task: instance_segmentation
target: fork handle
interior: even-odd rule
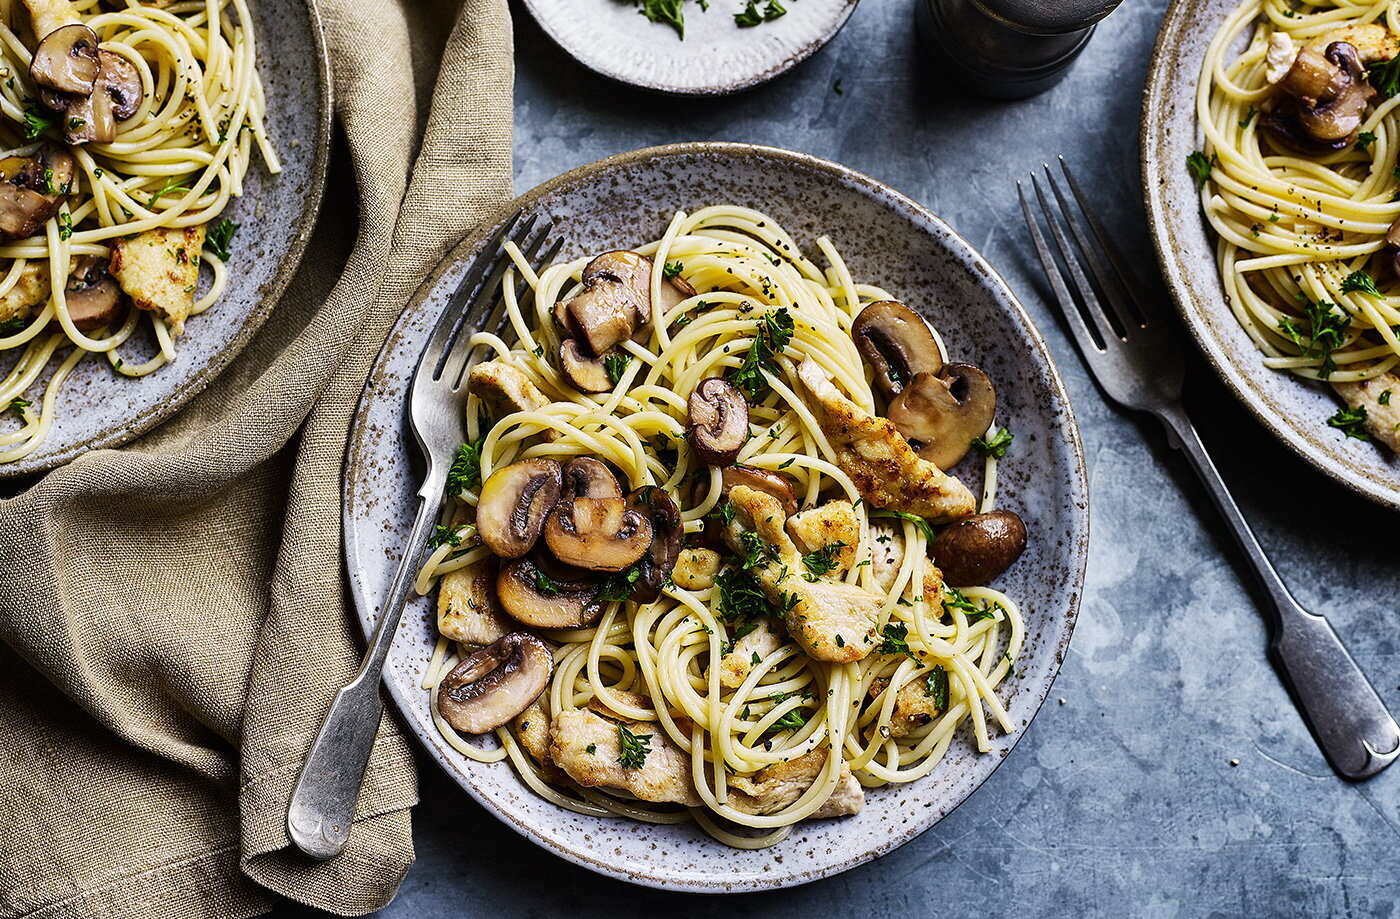
[[[1264,552],[1180,403],[1157,413],[1207,489],[1253,569],[1268,599],[1271,615],[1271,653],[1319,745],[1337,772],[1354,781],[1380,773],[1400,755],[1400,727],[1326,619],[1303,608],[1294,598]]]
[[[418,514],[357,675],[336,694],[305,760],[291,796],[287,818],[287,834],[300,851],[321,861],[341,853],[348,841],[359,794],[382,716],[380,685],[383,668],[432,527],[441,506],[441,499],[420,498]]]

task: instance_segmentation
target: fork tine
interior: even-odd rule
[[[1114,296],[1115,289],[1102,265],[1102,250],[1096,250],[1090,243],[1075,216],[1076,209],[1070,205],[1055,179],[1048,164],[1042,164],[1046,179],[1059,206],[1064,222],[1068,227],[1090,271],[1111,311],[1107,317],[1120,337],[1127,339],[1132,329],[1143,325],[1139,318],[1122,305],[1122,298]]]
[[[466,304],[495,260],[495,255],[506,236],[510,232],[524,212],[518,210],[488,240],[455,289],[430,335],[428,344],[420,360],[420,365],[438,368],[450,342],[454,339],[461,318],[462,306]]]
[[[1031,177],[1033,187],[1054,239],[1074,287],[1085,307],[1081,314],[1097,333],[1096,340],[1102,342],[1121,337],[1108,320],[1108,314],[1100,303],[1080,264],[1079,259],[1059,223],[1056,212],[1046,197],[1037,176],[1033,173]]]
[[[1081,349],[1087,353],[1103,353],[1104,347],[1085,322],[1081,312],[1069,291],[1053,255],[1040,229],[1021,183],[1017,181],[1017,189],[1024,217],[1032,238],[1034,247],[1054,293],[1062,314]]]
[[[1060,156],[1058,160],[1062,171],[1069,184],[1071,192],[1092,232],[1106,256],[1108,262],[1137,315],[1138,321],[1145,326],[1153,319],[1161,319],[1160,312],[1141,297],[1139,291],[1147,289],[1138,283],[1136,275],[1128,267],[1128,263],[1087,202],[1087,198],[1069,169],[1064,157]]]

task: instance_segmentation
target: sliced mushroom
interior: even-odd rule
[[[733,488],[742,485],[772,496],[780,501],[786,514],[790,515],[798,511],[798,502],[790,479],[782,474],[740,464],[724,468],[722,475],[722,493],[727,496]]]
[[[616,572],[625,569],[641,558],[652,542],[652,528],[648,519],[626,507],[626,502],[620,497],[589,498],[582,497],[569,501],[561,501],[548,518],[544,530],[545,541],[553,555],[565,564],[594,571]]]
[[[941,376],[925,373],[917,374],[909,385],[890,402],[885,414],[920,456],[944,470],[951,468],[965,456],[975,438],[984,434],[995,416],[996,400],[995,389],[989,377],[977,367],[962,363],[947,364]]]
[[[70,190],[76,167],[73,157],[65,150],[45,143],[33,155],[26,157],[11,156],[0,160],[0,239],[19,239],[33,235],[43,223],[56,214]]]
[[[1261,126],[1275,139],[1287,146],[1306,151],[1331,151],[1344,149],[1355,142],[1367,106],[1375,97],[1375,89],[1365,80],[1365,70],[1356,47],[1345,41],[1333,41],[1322,51],[1314,47],[1305,47],[1299,52],[1290,69],[1277,86],[1284,101],[1261,119]]]
[[[136,111],[142,91],[138,72],[126,58],[103,49],[99,53],[100,67],[93,91],[88,95],[72,95],[63,97],[65,139],[69,144],[96,143],[110,143],[116,138],[116,122],[128,119]],[[55,99],[46,99],[46,104],[56,108]]]
[[[651,320],[650,287],[651,273],[653,265],[650,259],[629,250],[615,250],[599,255],[590,261],[581,274],[581,280],[587,287],[603,282],[610,282],[624,285],[633,301],[636,312],[634,323],[638,328]]]
[[[95,256],[80,256],[74,261],[65,290],[65,299],[70,318],[78,328],[86,331],[102,327],[113,321],[120,315],[123,302],[122,292],[116,281],[108,273],[106,260]]]
[[[585,355],[573,339],[566,339],[560,346],[560,369],[569,381],[581,392],[593,393],[611,392],[615,385],[609,377],[607,372],[604,357],[592,358]]]
[[[553,672],[553,656],[548,646],[536,636],[523,632],[511,632],[492,644],[471,654],[444,677],[439,686],[438,711],[457,730],[472,734],[482,734],[504,725],[531,705],[545,689]]]
[[[566,570],[541,558],[527,557],[502,564],[497,579],[497,595],[501,605],[509,615],[521,623],[538,628],[579,628],[589,625],[601,614],[604,604],[601,599],[604,581],[581,572]]]
[[[722,378],[714,377],[703,380],[692,393],[688,401],[689,428],[688,437],[691,447],[702,462],[712,466],[727,466],[733,463],[748,438],[749,406],[742,392]]]
[[[851,334],[859,351],[874,373],[874,382],[888,395],[898,394],[918,373],[938,374],[942,368],[942,362],[935,338],[923,318],[898,301],[885,300],[872,303],[864,308],[853,323]]]
[[[98,41],[96,34],[86,25],[75,23],[63,26],[45,35],[36,47],[30,66],[30,76],[38,86],[60,93],[88,96],[92,91],[99,72]]]
[[[1027,538],[1024,522],[1012,511],[998,510],[965,518],[946,527],[938,534],[931,547],[932,557],[943,574],[945,582],[956,587],[986,585],[1012,565],[1025,549]]]
[[[621,498],[623,493],[616,475],[604,462],[591,457],[582,456],[571,459],[562,466],[562,489],[560,495],[560,501],[568,501],[578,498]]]
[[[564,307],[565,326],[591,355],[600,356],[615,345],[631,336],[636,326],[636,301],[632,292],[619,281],[599,281],[569,300]]]
[[[529,552],[536,542],[551,510],[558,501],[562,484],[561,464],[552,459],[531,459],[516,462],[495,471],[483,485],[478,502],[476,524],[480,538],[498,556],[504,558],[518,558]]]
[[[646,552],[637,563],[638,576],[629,599],[639,603],[650,603],[659,598],[664,585],[674,569],[681,550],[683,523],[678,507],[666,491],[657,486],[645,486],[632,492],[627,499],[627,507],[649,520],[652,532],[652,540]]]

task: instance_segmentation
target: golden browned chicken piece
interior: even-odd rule
[[[888,520],[871,520],[872,558],[872,573],[877,586],[883,591],[887,592],[892,589],[904,560],[906,543],[904,538],[902,525]],[[939,603],[942,594],[943,576],[939,568],[930,560],[925,563],[922,596],[931,604]]]
[[[1400,377],[1391,371],[1364,381],[1334,383],[1333,387],[1351,409],[1362,408],[1366,409],[1366,427],[1375,438],[1392,450],[1400,452]]]
[[[765,561],[752,571],[771,603],[782,611],[788,631],[808,655],[815,660],[843,663],[862,659],[876,644],[875,624],[883,602],[881,597],[855,585],[818,576],[814,581],[805,580],[801,554],[785,530],[786,516],[780,502],[772,496],[745,486],[733,487],[728,498],[736,513],[733,521],[725,528],[724,537],[737,554],[747,555],[746,533],[753,534],[767,547]]]
[[[547,780],[555,782],[562,781],[567,775],[555,765],[550,757],[551,735],[551,721],[541,702],[538,698],[520,714],[514,721],[515,732],[520,744],[539,766],[542,774]]]
[[[581,786],[622,789],[644,801],[698,806],[701,801],[692,784],[689,757],[669,739],[658,723],[643,723],[607,718],[589,709],[568,709],[555,714],[550,729],[550,759]],[[623,766],[620,729],[626,729],[634,737],[644,740],[648,750],[641,765]]]
[[[817,779],[827,762],[827,750],[817,749],[790,761],[774,764],[760,770],[751,777],[735,776],[730,779],[729,804],[741,811],[759,815],[773,814],[783,810],[798,800]],[[835,789],[819,809],[810,816],[815,819],[857,814],[862,809],[864,801],[863,788],[851,773],[848,766],[843,762]]]
[[[904,737],[916,728],[929,723],[941,712],[928,689],[927,678],[917,677],[903,685],[896,694],[890,725],[890,735],[896,737]],[[868,692],[871,698],[877,698],[886,691],[890,681],[884,677],[873,681]]]
[[[755,664],[780,647],[781,639],[772,629],[766,620],[760,620],[754,629],[737,639],[731,651],[721,659],[720,683],[727,688],[738,688],[748,676]]]
[[[512,630],[512,621],[500,607],[495,595],[496,574],[491,560],[484,560],[449,573],[440,579],[437,611],[439,632],[448,639],[474,646],[489,645]]]
[[[193,310],[199,274],[199,264],[207,227],[201,224],[190,227],[157,228],[112,240],[109,273],[138,308],[159,313],[165,317],[173,334],[182,334],[185,321]]]
[[[537,410],[549,404],[550,400],[529,378],[523,371],[502,361],[492,360],[476,364],[468,374],[468,391],[501,413],[511,413]]]
[[[869,415],[841,393],[818,364],[809,358],[799,366],[798,377],[815,402],[814,410],[821,427],[836,455],[835,462],[852,480],[866,502],[873,507],[895,509],[943,523],[970,515],[976,511],[973,495],[960,481],[917,455],[889,420]]]
[[[856,554],[860,539],[860,526],[852,504],[844,500],[832,500],[823,505],[798,512],[788,519],[786,529],[803,555],[839,544],[839,548],[831,551],[830,560],[835,565],[831,570],[832,576],[840,576],[856,563]]]

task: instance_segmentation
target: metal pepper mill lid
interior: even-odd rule
[[[1061,80],[1091,37],[1097,22],[1113,11],[1120,0],[916,0],[916,14],[922,41],[938,65],[963,84],[981,95],[1002,98],[1024,98],[1047,90]]]

